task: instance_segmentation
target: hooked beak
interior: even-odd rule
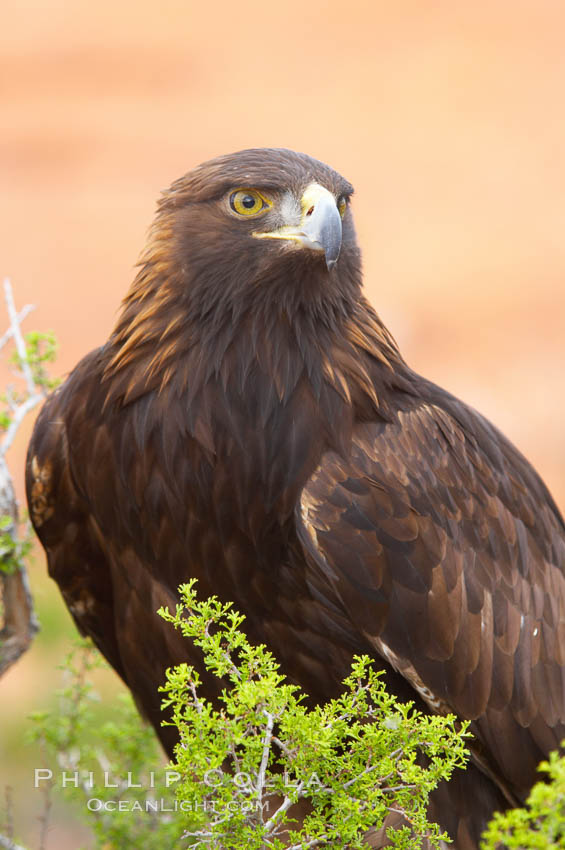
[[[268,238],[288,240],[296,242],[302,247],[324,254],[328,270],[333,269],[337,262],[340,253],[342,238],[342,223],[335,197],[324,187],[316,183],[312,183],[306,189],[301,199],[301,207],[302,211],[299,226],[285,225],[273,232],[257,232],[252,235],[258,238]]]

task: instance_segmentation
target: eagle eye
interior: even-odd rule
[[[340,214],[341,218],[343,218],[345,214],[347,207],[348,203],[348,199],[346,195],[343,195],[338,199],[337,204],[338,210]]]
[[[239,189],[231,193],[229,198],[230,208],[235,214],[249,217],[258,215],[267,209],[271,206],[270,202],[260,193],[256,190],[250,189]]]

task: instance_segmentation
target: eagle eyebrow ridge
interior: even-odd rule
[[[209,202],[220,200],[231,190],[254,189],[267,193],[280,195],[288,187],[275,184],[272,180],[266,181],[259,179],[255,180],[248,175],[239,176],[235,174],[232,179],[224,180],[220,183],[192,188],[189,184],[183,192],[175,197],[170,195],[165,195],[165,201],[184,204],[188,203]]]

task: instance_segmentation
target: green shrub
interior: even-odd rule
[[[100,662],[96,650],[83,642],[62,665],[68,680],[53,711],[35,714],[34,740],[40,744],[45,766],[53,770],[52,791],[62,770],[81,779],[63,792],[78,804],[94,832],[97,848],[172,848],[178,846],[211,850],[277,848],[287,847],[289,827],[292,847],[363,848],[363,834],[373,826],[379,827],[390,810],[403,816],[407,825],[389,834],[396,848],[417,848],[425,837],[437,846],[442,834],[426,817],[429,792],[466,762],[466,726],[459,727],[454,718],[427,716],[389,695],[368,657],[355,658],[341,697],[309,710],[301,689],[286,683],[272,654],[263,646],[251,646],[241,628],[244,617],[214,598],[197,601],[193,582],[180,588],[181,602],[174,613],[162,609],[159,613],[202,649],[206,668],[225,682],[219,704],[215,706],[201,695],[199,674],[185,663],[168,671],[163,700],[180,735],[174,763],[166,770],[154,732],[140,721],[130,696],[123,698],[112,722],[97,723],[94,696],[88,675]],[[308,802],[309,812],[302,823],[293,823],[292,807],[299,799]],[[157,800],[158,810],[146,807]]]
[[[557,751],[550,753],[548,761],[541,762],[538,769],[547,774],[547,781],[542,781],[534,785],[524,807],[509,810],[502,813],[496,813],[484,835],[482,845],[483,850],[551,850],[565,847],[565,757],[561,757]]]

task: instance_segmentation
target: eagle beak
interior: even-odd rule
[[[334,195],[321,185],[313,182],[306,189],[301,199],[301,214],[299,226],[285,225],[273,232],[257,232],[253,234],[256,238],[269,238],[293,241],[304,247],[316,252],[324,254],[327,268],[331,270],[336,265],[340,252],[342,240],[342,225],[341,218]]]
[[[319,184],[314,183],[307,188],[301,200],[301,204],[303,212],[301,224],[301,229],[306,241],[305,245],[316,251],[320,251],[324,253],[328,270],[332,269],[335,265],[340,253],[342,238],[342,223],[335,197],[326,189]]]

